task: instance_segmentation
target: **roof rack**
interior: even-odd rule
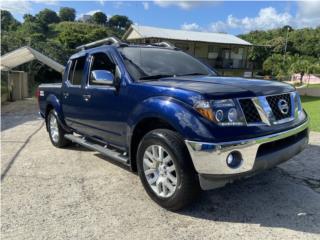
[[[126,44],[122,42],[116,37],[109,37],[104,39],[103,39],[93,42],[76,47],[76,50],[87,50],[85,49],[96,47],[102,45],[119,45]]]
[[[153,43],[149,45],[153,46],[166,47],[170,48],[174,48],[176,47],[171,44],[171,43],[163,41],[164,42]]]

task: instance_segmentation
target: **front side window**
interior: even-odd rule
[[[115,70],[116,66],[110,58],[104,53],[97,53],[92,55],[91,65],[89,77],[89,84],[92,85],[98,85],[91,80],[93,80],[91,77],[91,72],[95,70],[106,70],[110,72],[114,75],[115,75]]]
[[[85,63],[86,57],[79,57],[81,58],[73,59],[72,61],[69,72],[68,77],[69,82],[73,85],[81,85],[81,82],[85,65]]]
[[[213,71],[209,70],[208,67],[203,64],[196,59],[187,54],[182,51],[174,50],[170,49],[141,47],[125,47],[119,49],[120,53],[122,56],[127,69],[131,76],[136,80],[155,79],[167,76],[201,75],[216,75]]]

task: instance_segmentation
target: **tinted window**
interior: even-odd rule
[[[91,71],[98,70],[105,70],[109,71],[115,75],[115,65],[108,56],[104,53],[97,53],[93,55],[92,56],[92,62],[89,76],[91,76]],[[94,84],[91,80],[91,78],[89,78],[89,81],[90,85],[94,85]]]
[[[83,74],[85,63],[86,58],[84,57],[83,57],[76,59],[72,60],[72,62],[69,73],[68,78],[68,79],[72,85],[81,85],[81,82]]]
[[[147,48],[127,47],[119,49],[123,57],[128,71],[133,78],[137,80],[150,76],[165,75],[173,75],[177,76],[190,75],[194,74],[197,75],[211,75],[216,74],[211,71],[203,64],[196,59],[185,53],[181,51],[159,48]]]

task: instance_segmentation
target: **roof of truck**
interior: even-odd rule
[[[98,50],[103,50],[107,48],[122,48],[126,47],[145,48],[153,48],[164,49],[177,50],[181,50],[173,46],[171,47],[167,47],[154,45],[146,44],[124,44],[126,43],[119,45],[103,45],[87,49],[84,49],[74,54],[69,58],[71,59],[78,58],[86,55],[86,54],[94,52]]]

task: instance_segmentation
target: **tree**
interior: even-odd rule
[[[76,12],[75,9],[67,7],[62,7],[61,9],[60,7],[59,16],[61,21],[74,21],[76,16]]]
[[[303,82],[303,76],[308,72],[308,68],[310,64],[311,63],[307,60],[303,59],[299,59],[291,65],[290,70],[293,73],[300,73],[300,83],[302,86]]]
[[[320,72],[320,63],[315,63],[310,65],[309,64],[307,71],[308,77],[309,75],[308,80],[308,85],[310,81],[310,75],[313,74],[317,73],[318,75]]]
[[[46,8],[46,9],[43,10],[39,12],[36,16],[39,21],[46,25],[54,23],[58,23],[60,20],[56,12]]]
[[[128,28],[129,28],[132,23],[132,21],[126,16],[119,15],[115,15],[111,17],[108,23],[110,27],[112,27],[118,29],[124,30]]]
[[[97,12],[93,14],[91,18],[91,21],[96,24],[102,25],[106,25],[107,20],[107,16],[102,12]]]
[[[23,18],[25,22],[29,21],[27,22],[32,22],[36,21],[36,17],[32,16],[34,15],[29,14],[25,14],[24,13]]]
[[[7,31],[16,30],[20,23],[14,18],[10,12],[5,10],[1,10],[1,30],[3,31]]]

